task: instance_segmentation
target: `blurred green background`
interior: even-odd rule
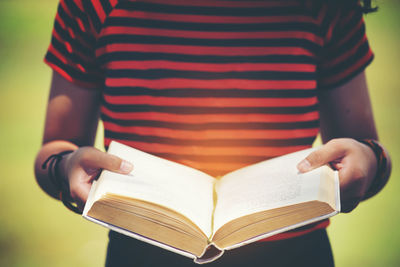
[[[33,160],[40,146],[51,71],[42,61],[48,45],[58,0],[0,0],[0,139],[3,143],[0,150],[0,202],[2,206],[0,214],[0,266],[102,266],[104,262],[107,236],[106,230],[73,214],[43,193],[36,184],[33,174]],[[390,149],[394,166],[391,180],[383,192],[367,202],[362,204],[350,214],[342,214],[333,218],[329,231],[337,266],[400,266],[400,215],[398,208],[400,201],[400,187],[398,163],[400,155],[400,89],[400,48],[399,21],[400,0],[381,0],[379,12],[366,16],[367,30],[371,45],[376,55],[374,62],[367,70],[375,117],[381,141]]]

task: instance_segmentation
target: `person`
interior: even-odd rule
[[[378,141],[364,71],[374,57],[365,34],[362,10],[371,9],[370,1],[364,1],[363,9],[359,1],[297,0],[284,1],[182,0],[60,0],[51,41],[45,60],[53,71],[42,146],[35,159],[35,173],[38,184],[50,196],[62,199],[66,206],[78,212],[83,208],[92,183],[102,169],[128,174],[136,164],[98,150],[92,146],[100,116],[104,124],[104,144],[106,148],[112,139],[156,155],[185,164],[217,176],[252,163],[310,147],[320,131],[324,144],[298,164],[298,168],[302,173],[327,163],[339,171],[342,211],[350,212],[363,200],[372,196],[382,189],[388,179],[391,167],[389,154]],[[334,266],[333,257],[325,229],[330,221],[321,221],[230,252],[209,266],[259,266],[267,264],[273,266]],[[175,266],[192,266],[190,260],[110,231],[106,266],[155,266],[169,264]]]

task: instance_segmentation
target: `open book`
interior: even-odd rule
[[[217,179],[195,169],[151,155],[116,142],[111,142],[108,152],[134,163],[134,169],[128,176],[107,171],[103,171],[98,180],[94,182],[83,213],[83,217],[116,231],[149,243],[192,258],[198,263],[210,262],[222,255],[223,251],[239,247],[246,244],[335,215],[340,211],[339,185],[337,172],[325,166],[304,174],[299,174],[296,165],[312,151],[305,150],[265,161],[237,170]]]

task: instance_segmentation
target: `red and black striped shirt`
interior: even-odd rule
[[[45,61],[56,71],[70,81],[88,88],[95,88],[103,92],[101,115],[105,130],[105,147],[113,139],[150,153],[194,167],[215,176],[221,175],[244,166],[287,153],[310,147],[319,131],[319,120],[317,91],[331,89],[344,83],[365,69],[373,57],[366,36],[361,11],[337,6],[334,1],[306,0],[257,0],[253,1],[227,0],[145,0],[141,1],[95,0],[61,0],[55,21],[52,39]]]

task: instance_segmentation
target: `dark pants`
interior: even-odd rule
[[[267,266],[271,267],[278,266],[320,266],[327,267],[334,266],[330,243],[327,234],[325,230],[318,230],[302,236],[280,241],[262,242],[257,242],[229,251],[225,251],[224,255],[212,263],[204,265],[208,267],[237,266]],[[162,266],[201,266],[194,263],[191,259],[125,236],[114,232],[110,232],[109,237],[110,240],[107,253],[106,267],[141,266],[147,266],[151,267]]]

